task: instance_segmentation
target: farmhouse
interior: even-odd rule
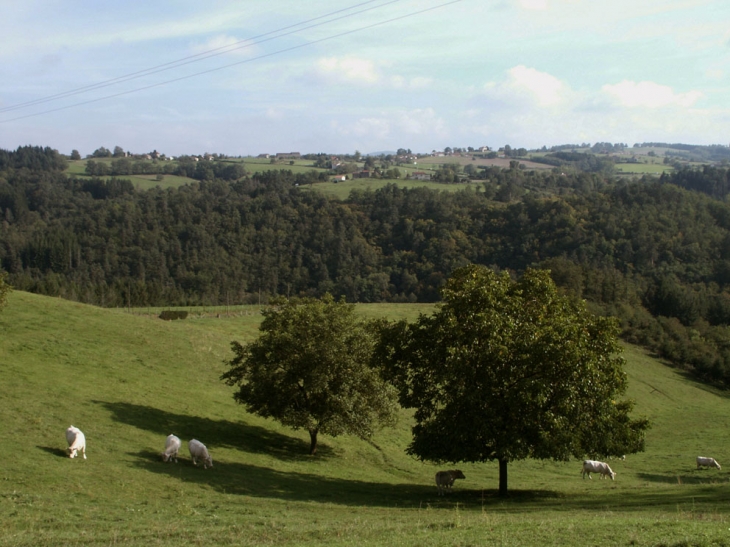
[[[417,180],[431,180],[431,174],[423,171],[415,171],[411,173],[411,178]]]

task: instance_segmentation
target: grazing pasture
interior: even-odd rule
[[[247,413],[231,399],[232,390],[219,381],[232,337],[244,342],[254,336],[256,315],[204,316],[176,322],[95,307],[14,291],[0,315],[0,421],[3,425],[4,455],[0,473],[0,546],[193,545],[563,545],[730,545],[730,475],[723,469],[696,470],[697,455],[711,455],[722,462],[730,459],[730,397],[691,380],[632,346],[626,352],[631,396],[637,400],[637,412],[652,419],[646,452],[610,462],[616,481],[581,480],[581,460],[564,463],[525,460],[509,464],[511,496],[497,498],[497,464],[432,465],[416,461],[403,453],[409,439],[410,416],[404,411],[397,429],[381,431],[369,442],[349,437],[321,438],[318,456],[307,456],[308,436]],[[159,452],[170,432],[184,443],[195,437],[208,446],[216,466],[206,470],[193,466],[185,449],[176,463],[162,463]],[[67,458],[65,429],[72,423],[86,434],[88,460]],[[433,478],[438,469],[460,468],[466,476],[449,495],[438,497]],[[383,315],[413,317],[424,307],[383,305]],[[361,307],[364,316],[377,317],[377,306]]]

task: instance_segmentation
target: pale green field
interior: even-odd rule
[[[650,174],[657,175],[666,172],[672,172],[674,169],[669,165],[665,165],[660,161],[657,163],[618,163],[615,167],[617,172],[624,174],[636,174],[640,175],[645,174]]]
[[[443,545],[558,546],[608,545],[675,546],[730,544],[730,474],[725,470],[695,470],[696,455],[714,456],[722,463],[730,462],[730,398],[687,379],[636,348],[627,348],[630,395],[637,400],[637,414],[648,416],[654,425],[647,435],[647,452],[611,462],[617,480],[581,480],[579,462],[518,461],[510,464],[510,497],[497,498],[497,464],[458,464],[468,478],[457,483],[451,496],[439,498],[432,483],[437,466],[416,461],[403,453],[409,439],[410,416],[404,411],[397,429],[381,431],[369,443],[352,437],[322,438],[318,456],[307,457],[308,434],[283,428],[275,422],[249,415],[232,401],[232,390],[219,381],[232,339],[251,340],[260,317],[253,308],[227,316],[212,309],[200,317],[170,322],[117,310],[107,310],[14,291],[0,317],[0,422],[4,425],[5,455],[0,471],[0,546],[202,545],[352,545],[439,546]],[[208,445],[215,464],[211,470],[193,467],[184,447],[180,463],[163,464],[158,458],[166,435],[173,432],[186,441],[194,436]],[[88,461],[65,458],[64,429],[72,423],[86,432]],[[431,308],[417,305],[358,306],[363,316],[413,317]]]

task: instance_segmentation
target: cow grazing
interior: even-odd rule
[[[704,457],[698,456],[696,459],[697,469],[704,467],[716,467],[717,469],[721,469],[720,465],[714,458],[708,457]]]
[[[167,436],[165,444],[165,449],[161,455],[163,462],[167,462],[173,460],[177,463],[178,452],[181,446],[181,442],[179,438],[173,434]]]
[[[193,464],[197,466],[197,460],[202,461],[204,469],[207,469],[207,467],[213,467],[213,463],[211,458],[205,445],[196,439],[192,439],[189,443],[189,449]]]
[[[68,445],[68,449],[67,449],[70,458],[75,458],[79,452],[83,454],[83,458],[87,459],[85,452],[86,446],[85,435],[77,428],[72,425],[66,430],[66,438]]]
[[[590,473],[599,473],[601,479],[605,478],[606,476],[610,476],[611,480],[614,480],[616,473],[612,471],[608,464],[604,462],[597,461],[591,460],[583,460],[582,475],[584,479],[587,474],[589,479],[592,479]]]
[[[461,470],[449,470],[447,471],[440,471],[436,473],[435,478],[439,496],[441,496],[452,489],[453,484],[456,479],[465,479],[465,476]]]

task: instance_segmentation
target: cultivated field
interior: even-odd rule
[[[246,413],[232,401],[231,389],[220,382],[231,339],[250,340],[260,319],[255,308],[212,312],[171,323],[119,310],[106,310],[15,291],[0,316],[0,415],[6,447],[0,473],[0,546],[74,545],[318,545],[520,545],[730,545],[730,398],[692,381],[635,348],[627,348],[630,395],[637,400],[637,412],[652,419],[646,452],[611,462],[617,480],[581,480],[579,461],[564,463],[528,461],[510,463],[510,498],[497,498],[497,464],[458,464],[466,476],[448,497],[438,498],[432,478],[438,466],[421,463],[403,454],[409,439],[409,416],[404,411],[397,429],[381,431],[370,443],[349,437],[322,437],[319,455],[307,457],[308,436]],[[88,461],[65,458],[64,429],[72,424],[86,432]],[[359,306],[362,316],[415,317],[419,311],[429,313],[430,306]],[[214,463],[212,470],[192,467],[185,445],[193,436],[208,444]],[[184,443],[181,462],[164,464],[158,459],[168,433],[176,433]],[[713,456],[726,465],[722,470],[695,470],[696,455]]]

